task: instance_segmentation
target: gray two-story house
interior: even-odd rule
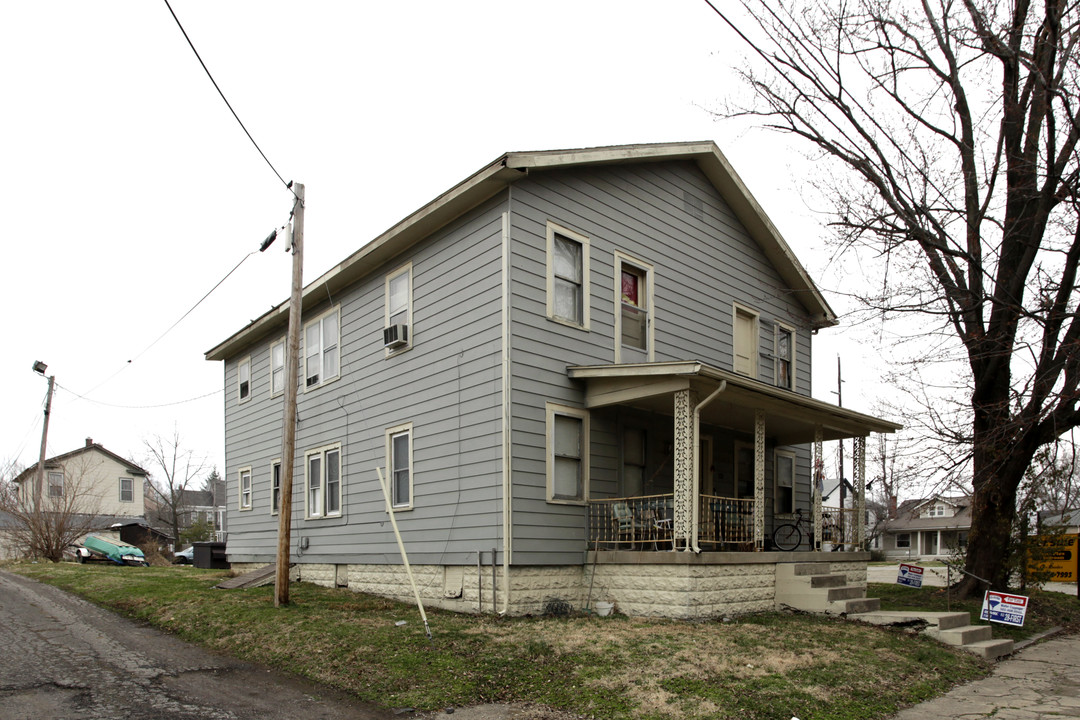
[[[292,555],[301,579],[402,598],[411,596],[376,469],[386,478],[393,511],[425,600],[465,611],[540,612],[554,601],[580,608],[598,599],[614,599],[625,613],[696,617],[774,607],[779,566],[793,564],[815,549],[808,536],[798,552],[770,552],[775,524],[821,512],[812,477],[824,441],[854,437],[857,451],[871,432],[892,432],[899,426],[810,398],[811,335],[835,323],[835,315],[780,235],[713,142],[702,142],[505,154],[365,245],[304,289],[296,456],[281,458],[288,302],[252,322],[205,355],[224,364],[227,473],[230,521],[227,551],[233,566],[272,563],[276,549],[281,463],[294,463]],[[865,575],[865,552],[830,554],[829,562],[856,582]]]

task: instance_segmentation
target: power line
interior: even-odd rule
[[[115,372],[107,378],[93,387],[83,395],[70,391],[81,399],[87,400],[87,396],[106,384],[122,372],[136,360],[141,357],[158,343],[185,319],[236,271],[246,260],[258,251],[252,251],[247,254],[223,277],[177,320],[156,339],[136,355],[130,359]]]
[[[202,67],[222,99],[251,142],[267,164],[281,182],[296,198],[296,193],[292,191],[291,182],[286,182],[261,149],[235,111],[202,59],[172,8],[168,0],[164,0],[168,9]]]
[[[198,396],[177,401],[152,405],[125,405],[109,403],[95,400],[56,383],[57,387],[71,393],[77,397],[88,402],[102,406],[120,409],[155,409],[174,406],[192,402],[216,395],[225,391],[220,389]]]

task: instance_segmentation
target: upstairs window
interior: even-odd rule
[[[305,326],[304,338],[305,346],[305,386],[309,389],[317,387],[339,377],[339,310],[335,308]]]
[[[250,398],[251,384],[251,358],[249,357],[240,361],[237,374],[238,402],[245,402]]]
[[[64,494],[64,476],[62,472],[48,472],[48,496],[52,498],[61,498]]]
[[[616,305],[615,330],[616,342],[615,351],[615,362],[626,362],[622,350],[627,349],[646,353],[645,357],[634,357],[630,359],[651,361],[653,358],[652,329],[653,286],[652,267],[616,251],[614,265],[618,283],[615,301]]]
[[[272,344],[270,349],[271,371],[271,396],[278,395],[284,391],[285,383],[285,341],[282,340]]]
[[[402,351],[412,346],[412,268],[410,263],[387,275],[385,283],[385,300],[384,345],[388,354]]]
[[[134,502],[133,492],[134,484],[133,478],[121,477],[119,480],[119,498],[120,502]]]
[[[589,327],[589,251],[588,238],[548,222],[547,233],[547,312],[549,318],[585,329]]]
[[[794,390],[794,333],[792,329],[778,323],[775,327],[774,346],[774,372],[775,384],[783,389]]]
[[[758,346],[758,314],[746,308],[736,305],[733,312],[733,368],[735,372],[754,378],[758,376],[757,368]]]

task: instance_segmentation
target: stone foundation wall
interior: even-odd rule
[[[619,553],[593,565],[592,561],[582,566],[511,567],[509,615],[541,614],[564,609],[580,611],[602,600],[614,602],[618,612],[632,616],[697,620],[773,610],[776,596],[776,562],[758,562],[760,556],[744,553],[732,554],[729,562],[665,553],[654,563],[641,561],[646,558],[637,553]],[[505,605],[504,567],[482,566],[478,572],[476,566],[450,566],[423,565],[411,567],[424,607],[438,607],[460,612],[502,612]],[[304,563],[293,568],[293,579],[328,587],[339,586],[411,604],[416,600],[403,565],[344,565]],[[866,586],[866,561],[839,560],[827,562],[832,573],[844,573],[849,585]],[[242,573],[262,567],[266,563],[235,563],[232,569]]]
[[[606,600],[615,602],[617,611],[631,616],[660,617],[697,620],[771,610],[774,604],[775,592],[775,565],[771,563],[731,565],[694,565],[672,564],[642,565],[596,565],[591,602]],[[589,566],[586,570],[586,588],[594,569]]]

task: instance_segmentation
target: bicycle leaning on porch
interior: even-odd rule
[[[773,534],[773,543],[776,548],[783,551],[789,551],[796,550],[802,543],[803,532],[802,528],[804,520],[801,508],[796,508],[795,513],[795,522],[782,524],[776,527]],[[831,521],[831,515],[823,512],[823,540],[828,541],[833,541],[837,538],[842,538],[842,533],[840,527]],[[811,549],[814,545],[814,536],[812,528],[808,523],[807,533]]]

